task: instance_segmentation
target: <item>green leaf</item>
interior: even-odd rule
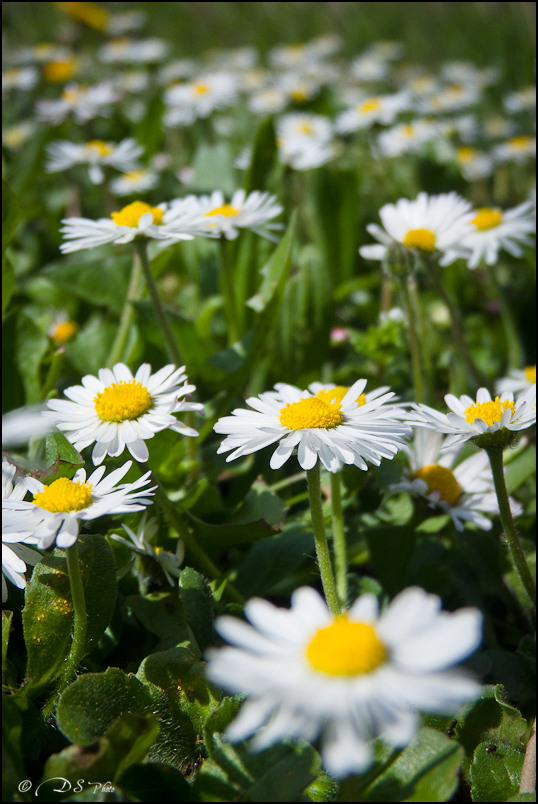
[[[357,212],[360,208],[358,193],[358,179],[357,172],[353,170],[322,169],[313,172],[311,177],[314,187],[314,201],[318,224],[315,228],[325,254],[325,261],[331,268],[334,285],[346,280],[352,275],[357,257],[358,235],[358,228]]]
[[[118,778],[117,785],[124,794],[130,798],[126,800],[138,801],[167,802],[186,802],[191,801],[190,788],[182,773],[168,765],[154,762],[132,765]]]
[[[2,801],[33,801],[33,796],[28,793],[21,794],[18,789],[19,783],[27,778],[23,760],[21,740],[23,729],[23,725],[21,713],[14,700],[8,696],[3,696],[2,707]]]
[[[414,552],[416,543],[416,536],[410,528],[393,526],[395,527],[382,527],[365,529],[364,533],[367,541],[371,560],[374,568],[375,574],[388,594],[392,597],[406,586],[406,571]]]
[[[214,639],[213,620],[213,600],[210,588],[206,579],[192,568],[186,567],[181,573],[179,580],[179,591],[184,613],[189,626],[192,630],[201,651],[210,645]]]
[[[46,436],[45,449],[45,457],[47,469],[40,478],[43,483],[63,477],[71,479],[77,470],[84,466],[84,461],[80,454],[70,443],[62,433],[53,433]]]
[[[2,181],[2,254],[13,238],[14,233],[22,214],[21,204],[10,189],[6,182]]]
[[[10,261],[4,253],[2,255],[2,315],[7,308],[12,296],[14,290],[15,282],[14,270]]]
[[[194,174],[191,184],[196,187],[197,192],[209,192],[218,189],[227,194],[231,194],[236,187],[233,169],[233,158],[228,144],[223,141],[214,145],[201,144],[196,151],[192,163]]]
[[[505,476],[506,485],[508,493],[511,494],[518,488],[532,475],[536,472],[536,447],[530,443],[525,450],[507,465]]]
[[[18,317],[16,328],[16,337],[15,348],[18,369],[24,386],[26,397],[26,403],[30,404],[41,401],[41,394],[42,386],[40,376],[40,369],[44,358],[49,348],[49,339],[25,312],[21,312]]]
[[[284,526],[283,531],[261,540],[251,548],[238,567],[237,586],[247,598],[253,595],[285,594],[293,589],[294,575],[305,563],[309,556],[314,557],[314,542],[311,528],[294,523]]]
[[[53,682],[62,672],[65,659],[69,656],[73,623],[71,591],[64,551],[57,549],[51,554],[45,554],[35,568],[26,589],[25,604],[22,615],[26,647],[28,656],[27,671],[28,682],[26,687],[32,694]],[[86,650],[91,650],[110,622],[114,608],[116,595],[116,582],[114,558],[111,548],[103,537],[95,534],[88,534],[78,538],[80,564],[88,618]]]
[[[234,514],[231,521],[234,523],[243,523],[252,522],[262,518],[269,524],[274,527],[280,525],[284,520],[286,505],[278,495],[271,491],[265,483],[256,481],[249,490],[240,507]]]
[[[189,639],[189,633],[180,601],[175,597],[169,594],[156,594],[143,597],[138,595],[131,595],[126,598],[125,602],[129,610],[140,622],[145,630],[157,637],[159,641],[156,647],[157,650],[165,650]]]
[[[263,121],[256,132],[250,165],[245,177],[244,186],[246,193],[248,194],[255,190],[265,190],[267,177],[275,159],[277,148],[273,119],[270,117]]]
[[[441,733],[431,728],[422,728],[413,740],[367,790],[364,800],[384,802],[440,802],[449,801],[457,789],[459,782],[459,771],[463,756],[463,749]]]
[[[132,258],[128,256],[114,256],[108,258],[82,263],[78,260],[71,262],[62,262],[51,264],[43,269],[43,275],[51,282],[68,293],[82,298],[85,302],[99,306],[104,306],[116,312],[121,313],[127,293],[132,263]]]
[[[274,298],[276,293],[282,291],[287,279],[291,257],[291,249],[295,228],[296,214],[294,213],[283,238],[267,262],[260,271],[262,278],[262,283],[256,295],[245,303],[257,312],[264,310]]]
[[[6,667],[6,662],[9,639],[11,624],[13,613],[12,611],[3,610],[2,613],[2,671],[3,675]],[[4,674],[3,677],[3,684],[4,682]]]
[[[519,751],[510,744],[499,741],[480,743],[475,750],[470,770],[471,790],[472,800],[478,802],[507,801],[510,797],[518,794],[521,772],[524,756],[523,752]]]

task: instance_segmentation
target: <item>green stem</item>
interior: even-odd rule
[[[76,671],[85,651],[87,627],[87,617],[85,599],[80,567],[77,542],[66,550],[67,567],[69,575],[74,616],[74,622],[73,635],[70,654],[68,658],[63,677],[65,683],[69,683],[76,675]]]
[[[318,565],[325,597],[328,606],[333,614],[338,614],[340,610],[337,596],[333,571],[324,524],[321,496],[320,465],[319,459],[313,468],[307,471],[307,482],[312,522]]]
[[[116,333],[106,364],[108,368],[112,367],[123,359],[132,323],[135,315],[134,302],[140,299],[142,294],[142,263],[137,251],[134,252],[130,281]]]
[[[183,363],[180,350],[171,328],[152,273],[147,251],[147,245],[146,241],[142,239],[137,239],[135,244],[141,263],[144,276],[151,300],[165,343],[166,349],[171,360],[176,366],[181,366]]]
[[[330,473],[331,482],[332,525],[335,561],[336,587],[337,593],[341,606],[345,608],[347,603],[348,592],[347,575],[347,557],[346,542],[342,509],[341,498],[340,472]]]
[[[219,242],[221,261],[220,273],[221,283],[221,289],[228,328],[228,342],[230,345],[240,339],[240,332],[237,309],[237,302],[235,292],[234,279],[230,263],[228,250],[229,246],[224,236],[220,236]]]
[[[433,381],[432,364],[428,338],[424,324],[424,318],[418,292],[416,279],[411,273],[407,277],[407,284],[411,308],[413,312],[416,323],[416,328],[418,340],[420,347],[420,354],[422,358],[422,368],[424,372],[425,380],[425,400],[427,404],[431,404],[433,400]]]
[[[63,345],[53,353],[46,379],[41,392],[41,398],[43,401],[48,399],[52,391],[56,388],[65,357],[65,347]]]
[[[505,535],[517,573],[535,609],[536,605],[536,584],[533,578],[523,550],[521,546],[510,508],[509,499],[506,487],[503,464],[503,451],[501,447],[492,446],[486,449],[491,466],[501,519]]]
[[[408,283],[405,277],[402,281],[403,292],[409,336],[414,390],[416,402],[421,403],[424,401],[424,388],[422,372],[421,350],[416,327],[412,301]]]
[[[167,518],[178,533],[185,545],[186,549],[190,552],[198,566],[211,578],[215,580],[220,584],[226,581],[225,591],[230,599],[241,605],[245,605],[245,599],[224,574],[217,568],[198,543],[189,530],[178,508],[168,497],[156,479],[153,472],[153,480],[158,483],[156,498],[163,510]]]

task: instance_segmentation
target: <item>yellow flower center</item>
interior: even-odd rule
[[[62,94],[62,99],[69,104],[74,104],[84,96],[88,92],[88,87],[84,86],[79,86],[74,88],[69,89],[65,89]]]
[[[524,369],[525,376],[527,380],[531,383],[536,383],[536,365],[532,366],[529,366]]]
[[[311,125],[307,123],[301,123],[298,127],[298,131],[301,133],[307,134],[309,135],[313,134],[313,129]]]
[[[358,109],[359,113],[363,114],[367,114],[369,112],[377,110],[381,105],[378,99],[373,98],[365,101],[360,105]]]
[[[54,4],[62,11],[73,19],[84,23],[96,30],[102,31],[106,28],[109,16],[108,12],[103,8],[91,2],[58,2]]]
[[[72,59],[51,61],[45,64],[43,71],[43,74],[46,81],[51,82],[61,82],[66,81],[73,77],[77,70],[77,62],[73,57]]]
[[[467,163],[471,161],[476,155],[476,150],[471,147],[465,146],[458,149],[457,154],[457,158],[459,162]]]
[[[303,88],[297,88],[293,89],[290,93],[292,100],[300,102],[307,100],[308,96],[306,92]]]
[[[54,513],[61,512],[78,511],[88,507],[92,503],[91,485],[72,481],[66,478],[59,478],[44,488],[44,490],[34,495],[34,501],[35,505]]]
[[[200,83],[195,83],[193,86],[194,93],[198,95],[202,95],[208,92],[209,88],[206,84]]]
[[[337,426],[345,419],[336,406],[328,404],[320,399],[313,397],[309,397],[294,403],[288,403],[280,412],[280,421],[282,425],[291,429],[296,430],[315,428],[331,429]]]
[[[40,60],[45,59],[52,54],[53,50],[53,46],[49,43],[40,43],[35,46],[33,52],[36,59]]]
[[[152,397],[146,388],[140,383],[134,380],[127,382],[114,383],[97,394],[94,399],[95,410],[100,419],[107,421],[121,422],[127,420],[133,420],[146,413],[152,408]]]
[[[134,170],[124,174],[123,178],[129,182],[133,182],[134,183],[141,179],[147,173],[143,168],[138,170]]]
[[[425,251],[432,252],[435,250],[435,235],[430,229],[414,229],[408,231],[403,240],[404,245],[409,248],[418,248]]]
[[[86,143],[85,150],[89,152],[97,152],[99,155],[104,156],[112,153],[112,147],[108,144],[101,140],[93,140]]]
[[[415,131],[414,127],[410,124],[406,124],[403,129],[403,133],[405,137],[410,138],[411,138],[415,136]]]
[[[502,213],[500,210],[489,208],[480,208],[472,222],[480,232],[499,226],[502,220]]]
[[[316,398],[321,400],[327,404],[332,405],[335,409],[340,410],[342,400],[349,389],[345,386],[338,386],[332,389],[325,389],[321,390],[316,394]],[[364,393],[357,398],[357,407],[364,405],[366,401],[366,397]]]
[[[513,150],[520,151],[526,150],[531,144],[534,140],[529,136],[521,135],[510,139],[508,143]]]
[[[69,320],[61,322],[57,325],[51,337],[59,345],[66,343],[75,334],[78,329],[78,323]]]
[[[440,494],[440,498],[453,506],[461,495],[462,491],[452,471],[438,464],[432,464],[421,468],[413,476],[426,482],[429,493],[436,491]]]
[[[227,217],[235,217],[239,214],[240,210],[231,206],[231,205],[227,203],[223,205],[212,210],[204,215],[204,217],[220,215],[223,215]]]
[[[336,617],[330,626],[318,630],[306,648],[306,658],[313,669],[331,676],[355,676],[371,672],[386,660],[387,652],[383,644],[379,639],[373,626],[363,623],[349,621],[347,614]]]
[[[142,215],[151,211],[153,218],[153,223],[158,225],[162,223],[163,210],[158,208],[152,207],[145,202],[135,201],[120,210],[120,211],[111,213],[111,217],[117,225],[123,225],[136,228]]]
[[[502,404],[498,395],[495,400],[470,406],[465,411],[465,419],[469,424],[473,424],[476,419],[481,419],[489,426],[500,421],[505,410],[510,409],[513,415],[514,409],[514,403],[506,399]]]

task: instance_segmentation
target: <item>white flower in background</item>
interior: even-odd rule
[[[376,224],[369,224],[366,229],[381,244],[363,246],[359,249],[361,256],[367,259],[383,260],[388,250],[396,243],[431,254],[436,251],[441,252],[440,264],[445,265],[457,258],[456,247],[465,235],[472,230],[470,223],[473,215],[470,203],[454,192],[431,196],[423,192],[414,200],[401,199],[394,204],[388,204],[382,207],[379,213],[384,229]]]
[[[417,119],[409,123],[401,123],[381,132],[377,138],[374,148],[383,157],[395,157],[404,154],[419,152],[426,143],[430,142],[439,135],[438,126],[433,121],[424,119]]]
[[[132,94],[137,98],[148,90],[151,82],[151,76],[149,71],[139,70],[128,70],[124,72],[116,72],[113,77],[113,86],[119,91],[122,96],[128,93]],[[144,110],[146,109],[146,104],[142,103]]]
[[[216,68],[233,71],[245,71],[252,70],[258,62],[259,58],[259,51],[254,47],[247,46],[231,49],[213,49],[204,55],[210,67]]]
[[[21,68],[13,67],[2,71],[2,94],[7,93],[13,90],[27,91],[33,89],[38,80],[38,71],[34,68],[30,66]]]
[[[454,666],[479,648],[482,635],[482,615],[477,609],[468,608],[449,613],[441,611],[441,599],[414,586],[400,593],[380,615],[376,598],[370,594],[361,595],[344,615],[333,616],[316,590],[304,586],[293,593],[290,609],[277,608],[267,601],[255,597],[247,602],[244,613],[252,625],[227,615],[216,620],[216,631],[233,647],[207,650],[209,679],[233,694],[247,694],[240,713],[225,732],[233,742],[253,736],[253,749],[263,749],[285,738],[321,739],[322,763],[327,772],[338,778],[365,771],[374,759],[370,742],[375,736],[400,749],[410,742],[420,726],[420,712],[451,715],[481,692],[479,683]]]
[[[285,91],[280,86],[271,86],[258,89],[252,93],[248,101],[248,108],[255,114],[275,114],[281,112],[287,105],[289,100]]]
[[[120,36],[142,28],[146,21],[146,15],[144,11],[133,11],[127,11],[115,13],[108,13],[105,30],[105,33],[112,36]]]
[[[170,127],[188,125],[198,118],[208,118],[214,110],[224,108],[234,103],[238,95],[239,87],[238,79],[234,74],[227,72],[216,72],[199,76],[198,78],[187,83],[172,86],[166,90],[164,98],[166,107],[164,118],[164,125]]]
[[[356,57],[352,60],[350,69],[353,76],[361,82],[373,82],[384,81],[390,76],[391,65],[384,56],[375,52],[367,51],[363,54]]]
[[[102,63],[110,64],[133,63],[137,65],[163,61],[166,57],[170,48],[170,44],[166,41],[158,38],[151,38],[143,40],[132,40],[127,37],[122,37],[117,39],[112,40],[101,47],[98,52],[98,58]]]
[[[470,62],[458,61],[450,61],[443,64],[441,70],[441,75],[442,79],[454,85],[471,85],[480,88],[492,85],[498,82],[499,76],[499,72],[497,68],[493,67],[488,67],[480,69]]]
[[[490,115],[482,121],[483,132],[487,139],[507,139],[513,136],[516,129],[513,121],[500,115]]]
[[[339,114],[335,123],[335,130],[341,134],[346,134],[378,124],[390,125],[400,113],[410,109],[410,99],[408,93],[401,92],[390,95],[381,95],[364,97],[350,108]]]
[[[81,450],[95,443],[92,455],[94,465],[100,464],[107,454],[117,458],[127,448],[136,461],[148,461],[149,454],[145,441],[164,429],[170,429],[186,436],[197,436],[197,431],[183,424],[173,414],[188,411],[203,411],[203,405],[182,399],[196,390],[194,385],[188,383],[184,365],[178,369],[169,364],[152,375],[149,363],[142,364],[134,376],[128,367],[122,363],[118,363],[111,369],[100,369],[97,377],[90,375],[83,376],[81,386],[72,386],[63,391],[70,401],[54,399],[49,400],[46,414],[66,436],[77,450]]]
[[[464,178],[470,181],[478,180],[492,175],[495,168],[495,163],[493,158],[487,153],[470,146],[463,146],[457,149],[455,156],[456,162]]]
[[[108,166],[123,172],[134,170],[140,167],[139,158],[145,150],[131,138],[127,138],[116,144],[99,140],[92,140],[85,143],[72,143],[68,141],[60,141],[51,143],[47,148],[48,159],[44,167],[47,172],[59,172],[80,164],[87,164],[91,181],[95,184],[101,184],[104,180],[104,174],[103,167]]]
[[[241,229],[248,229],[266,238],[279,242],[271,230],[283,229],[283,225],[269,222],[275,217],[281,214],[283,208],[274,195],[264,192],[254,191],[247,195],[245,190],[241,189],[234,192],[228,203],[222,192],[217,190],[209,195],[197,196],[190,196],[172,201],[170,205],[171,214],[176,210],[180,211],[184,208],[192,212],[196,219],[201,232],[213,237],[222,236],[228,239],[235,239]],[[169,225],[173,231],[173,222]]]
[[[60,61],[69,60],[72,56],[72,52],[68,49],[59,45],[47,42],[41,42],[34,46],[18,50],[15,59],[17,64],[42,64],[53,61]]]
[[[331,120],[327,117],[310,113],[290,113],[279,118],[276,122],[277,143],[281,161],[295,169],[300,170],[308,169],[320,166],[331,160],[335,155],[335,151],[333,139],[333,126]]]
[[[25,445],[35,438],[43,438],[55,429],[53,423],[45,419],[42,414],[45,409],[44,402],[32,405],[21,407],[2,415],[2,448],[9,449]]]
[[[54,317],[48,329],[48,334],[58,347],[62,346],[74,337],[79,327],[78,323],[71,319],[65,311],[59,311]]]
[[[150,498],[156,486],[144,488],[149,483],[150,471],[132,483],[119,483],[129,470],[133,462],[129,461],[105,477],[105,466],[98,467],[86,481],[86,470],[80,468],[71,480],[63,476],[46,486],[36,479],[28,476],[22,481],[27,489],[34,495],[32,502],[9,500],[4,503],[10,518],[20,517],[26,528],[31,525],[32,535],[40,549],[45,549],[54,544],[63,549],[71,547],[77,540],[81,521],[91,520],[107,515],[142,511],[152,502]]]
[[[141,194],[154,188],[157,184],[159,179],[159,175],[157,171],[144,168],[130,171],[121,176],[114,179],[110,182],[110,189],[112,194],[120,196],[135,194]]]
[[[504,106],[507,112],[514,113],[529,111],[534,111],[536,108],[536,85],[531,85],[517,91],[507,94],[503,100]]]
[[[468,108],[475,105],[480,101],[481,93],[481,87],[474,85],[455,84],[444,88],[428,96],[423,96],[419,102],[419,110],[426,114],[437,114],[457,111]]]
[[[483,450],[462,461],[458,460],[462,449],[458,446],[446,449],[442,435],[436,431],[417,426],[414,430],[414,441],[402,448],[409,460],[409,471],[405,473],[404,480],[389,487],[390,492],[406,491],[426,499],[430,505],[438,508],[450,516],[457,530],[463,530],[464,522],[471,522],[484,531],[491,529],[492,523],[486,514],[499,516],[498,502],[494,487],[492,472],[487,454]],[[509,500],[513,516],[521,514],[521,506],[514,500]]]
[[[330,34],[305,43],[299,43],[274,47],[269,54],[269,62],[272,67],[283,70],[304,71],[313,65],[321,62],[328,56],[336,52],[340,46],[340,38],[335,35]]]
[[[38,118],[53,125],[59,124],[72,114],[76,123],[84,123],[98,116],[110,116],[112,108],[120,99],[120,95],[110,82],[103,82],[94,86],[71,84],[65,88],[60,99],[39,101],[36,106],[36,110]]]
[[[530,365],[521,370],[513,370],[509,372],[508,376],[501,379],[495,384],[495,389],[497,394],[513,394],[516,398],[530,389],[536,386],[536,365]]]
[[[25,143],[32,138],[36,130],[36,125],[34,121],[27,120],[6,128],[2,130],[2,144],[9,149],[16,150],[20,148]]]
[[[424,404],[411,403],[413,409],[412,420],[415,424],[435,430],[440,433],[451,434],[444,444],[446,448],[466,441],[486,433],[495,433],[502,429],[514,432],[530,428],[536,421],[536,386],[534,384],[515,401],[512,393],[503,393],[493,399],[487,389],[479,388],[475,400],[465,394],[458,398],[450,393],[444,396],[446,405],[451,409],[449,413],[442,413]]]
[[[493,150],[493,155],[496,161],[501,164],[514,162],[518,164],[523,163],[536,157],[536,136],[518,135],[496,146]]]
[[[196,60],[185,58],[180,59],[176,59],[162,66],[157,73],[157,81],[160,85],[169,86],[174,84],[174,82],[181,82],[187,79],[191,79],[197,71],[198,67]]]
[[[483,261],[488,265],[493,265],[498,261],[499,251],[503,250],[515,257],[521,257],[523,253],[522,246],[535,244],[533,240],[529,235],[536,231],[536,210],[531,200],[509,210],[485,207],[474,211],[474,216],[471,221],[471,230],[462,237],[460,242],[456,249],[457,254],[466,260],[469,268],[474,269]]]
[[[3,506],[2,527],[2,602],[6,602],[8,594],[6,578],[18,588],[26,588],[26,564],[35,565],[41,558],[41,554],[29,546],[37,544],[32,532],[32,515],[19,515],[10,511],[4,510],[4,501],[22,501],[27,492],[26,487],[20,479],[15,480],[16,467],[3,458],[2,463],[2,502]]]
[[[163,245],[169,245],[181,240],[192,240],[195,234],[203,234],[203,228],[199,223],[197,212],[190,205],[177,206],[172,209],[166,203],[154,207],[138,199],[117,212],[111,213],[111,217],[94,220],[73,217],[61,220],[64,226],[60,229],[65,241],[60,247],[63,254],[107,244],[124,244],[129,243],[139,236],[158,240]]]
[[[136,534],[126,524],[121,524],[130,539],[126,539],[116,533],[110,534],[111,538],[121,543],[140,555],[147,556],[159,564],[169,584],[175,586],[175,581],[181,574],[180,566],[183,560],[185,550],[183,542],[178,538],[176,553],[171,553],[158,546],[154,546],[155,538],[158,532],[158,524],[156,519],[145,520],[148,512],[144,512]]]
[[[218,449],[217,453],[232,452],[225,460],[229,461],[250,454],[278,442],[277,448],[270,459],[270,467],[277,470],[296,452],[301,468],[309,471],[319,460],[329,472],[339,472],[344,464],[353,464],[364,470],[368,469],[366,461],[378,466],[383,458],[392,459],[401,447],[410,430],[399,418],[396,409],[386,404],[395,396],[393,392],[378,395],[383,388],[366,396],[362,394],[367,380],[358,380],[349,388],[339,387],[327,389],[325,385],[315,394],[284,384],[276,384],[277,389],[246,400],[251,409],[235,409],[230,416],[219,419],[214,427],[215,432],[228,435]]]

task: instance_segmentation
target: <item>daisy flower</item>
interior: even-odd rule
[[[111,112],[111,107],[121,98],[110,82],[102,82],[100,85],[90,86],[71,84],[65,88],[60,99],[54,100],[43,100],[38,102],[36,108],[37,115],[40,120],[56,125],[62,122],[72,113],[77,123],[85,123],[97,116],[109,116]]]
[[[99,61],[108,64],[134,63],[138,65],[160,62],[165,59],[170,47],[169,43],[162,39],[156,38],[150,38],[136,41],[124,36],[108,42],[99,49],[98,54]]]
[[[402,111],[409,109],[409,95],[405,92],[401,92],[391,95],[383,95],[366,97],[352,107],[342,112],[337,118],[335,124],[335,130],[341,134],[346,134],[366,128],[378,123],[386,125],[391,124]]]
[[[48,329],[48,336],[54,341],[57,346],[61,346],[70,340],[76,333],[79,327],[79,326],[75,321],[71,320],[65,311],[61,311],[55,316]]]
[[[128,172],[114,179],[110,183],[110,189],[112,193],[119,196],[143,193],[154,188],[158,182],[159,176],[156,171],[148,169],[136,169]]]
[[[194,392],[196,386],[188,384],[184,366],[177,368],[169,364],[152,375],[149,363],[142,364],[134,376],[125,364],[118,363],[111,369],[100,369],[97,377],[90,375],[83,376],[81,386],[71,386],[63,393],[72,401],[52,399],[47,402],[49,410],[45,413],[65,435],[77,450],[81,450],[94,443],[92,458],[94,465],[101,464],[107,454],[116,457],[120,456],[126,447],[135,460],[143,462],[148,460],[149,454],[145,441],[164,429],[171,429],[185,436],[195,436],[199,433],[175,418],[174,413],[204,409],[201,404],[180,399]]]
[[[411,403],[414,410],[413,423],[450,435],[444,446],[449,447],[486,434],[494,434],[500,431],[504,435],[531,427],[536,421],[536,386],[533,385],[515,401],[512,393],[503,393],[493,399],[486,388],[479,388],[475,400],[465,394],[458,398],[451,394],[444,395],[445,402],[450,409],[449,413],[444,414],[424,404]]]
[[[250,454],[277,442],[278,446],[270,460],[271,469],[279,469],[295,451],[301,467],[306,470],[312,469],[319,459],[328,472],[339,472],[343,464],[354,464],[363,470],[367,469],[366,461],[378,466],[383,458],[392,459],[410,432],[386,403],[394,396],[393,392],[363,396],[366,380],[360,379],[349,388],[340,387],[328,389],[325,385],[315,394],[290,385],[278,384],[275,391],[263,393],[259,397],[247,399],[247,403],[254,410],[236,409],[231,416],[220,418],[214,426],[215,432],[227,435],[217,452],[231,452],[226,461]]]
[[[239,89],[238,79],[232,73],[224,72],[216,72],[201,76],[190,82],[173,86],[166,91],[164,99],[167,107],[164,117],[164,124],[169,127],[189,125],[199,118],[207,118],[214,110],[223,108],[235,102]]]
[[[33,67],[29,66],[27,67],[13,67],[2,71],[2,94],[15,90],[27,91],[33,89],[37,83],[38,79],[38,71]]]
[[[536,157],[536,137],[525,135],[518,135],[494,147],[493,154],[498,163],[507,163],[514,162],[520,164]]]
[[[105,466],[98,467],[86,481],[86,470],[79,468],[72,480],[62,477],[46,486],[35,478],[26,477],[22,482],[33,495],[33,501],[6,501],[5,505],[12,517],[17,514],[26,527],[31,524],[32,535],[40,549],[46,549],[54,543],[63,550],[71,547],[77,540],[81,520],[88,521],[107,515],[142,511],[152,502],[150,498],[156,486],[144,488],[149,483],[150,471],[132,483],[119,483],[129,470],[133,462],[129,461],[105,477]],[[27,518],[30,512],[32,519]]]
[[[457,149],[455,156],[456,163],[465,179],[472,181],[490,176],[494,171],[494,161],[492,157],[485,152],[476,149],[470,146],[463,146]]]
[[[266,192],[254,191],[247,195],[245,190],[241,189],[234,192],[229,202],[225,200],[224,194],[218,190],[214,191],[211,195],[193,196],[172,201],[170,205],[171,213],[175,210],[180,210],[184,207],[191,211],[206,234],[214,237],[222,236],[228,239],[235,239],[238,235],[240,230],[247,228],[264,237],[279,242],[271,230],[284,228],[282,224],[270,223],[271,219],[279,215],[284,210],[276,197]]]
[[[417,153],[422,147],[426,143],[437,137],[439,133],[437,125],[429,120],[419,119],[412,122],[399,124],[388,129],[380,133],[377,139],[376,148],[383,157],[393,157],[409,153]]]
[[[101,184],[104,179],[103,166],[109,166],[123,172],[137,169],[139,165],[139,157],[143,154],[144,150],[141,146],[137,145],[133,139],[127,138],[116,144],[99,140],[93,140],[83,144],[66,141],[54,142],[47,147],[48,160],[45,165],[45,170],[51,173],[65,170],[79,164],[88,164],[90,180],[95,184]]]
[[[171,208],[165,203],[153,207],[144,202],[137,200],[116,212],[112,212],[110,218],[101,218],[96,220],[74,217],[61,220],[64,225],[60,230],[66,241],[59,246],[63,254],[107,244],[124,244],[132,242],[137,236],[160,240],[162,245],[169,245],[181,240],[192,240],[195,234],[204,234],[196,208],[186,206]]]
[[[520,90],[510,93],[504,98],[503,103],[506,110],[511,113],[517,113],[527,111],[534,111],[536,108],[536,85],[530,85]]]
[[[464,236],[472,230],[470,223],[473,217],[470,203],[454,192],[431,196],[421,191],[415,200],[401,199],[394,204],[387,204],[381,208],[379,213],[384,229],[376,224],[368,224],[367,231],[376,238],[380,244],[363,246],[359,249],[361,256],[367,259],[383,260],[392,246],[396,243],[431,254],[435,251],[441,252],[441,264],[445,265],[457,258],[456,248]]]
[[[6,579],[18,588],[25,588],[26,584],[25,573],[27,569],[26,564],[35,565],[41,558],[41,554],[28,545],[35,545],[36,541],[32,534],[31,514],[19,516],[13,512],[5,510],[4,501],[21,501],[28,491],[20,479],[13,482],[16,472],[16,467],[3,458],[2,463],[2,504],[3,508],[2,525],[2,602],[6,602],[8,594]]]
[[[333,139],[333,126],[331,120],[325,116],[308,113],[290,113],[279,118],[276,123],[277,144],[281,161],[300,171],[320,166],[331,160],[335,155]]]
[[[462,449],[457,446],[446,449],[444,440],[438,432],[421,427],[416,427],[413,443],[402,447],[409,460],[409,468],[404,480],[389,487],[390,492],[406,491],[426,499],[430,505],[439,508],[450,516],[457,530],[462,531],[465,522],[471,522],[483,530],[490,530],[493,524],[485,514],[499,515],[498,501],[495,492],[492,473],[488,457],[485,451],[481,451],[460,462],[459,457]],[[521,511],[521,507],[515,500],[510,500],[512,515],[518,515]]]
[[[327,771],[338,778],[367,770],[374,756],[368,741],[377,736],[399,749],[410,742],[420,726],[420,711],[449,715],[480,694],[480,684],[461,671],[452,668],[480,646],[483,615],[474,607],[450,613],[441,611],[441,599],[414,586],[400,593],[380,615],[375,595],[363,594],[343,615],[333,616],[315,589],[303,587],[292,593],[290,609],[277,608],[267,601],[255,598],[248,601],[244,611],[251,625],[231,616],[217,618],[215,629],[231,646],[207,651],[209,679],[232,693],[248,696],[237,718],[229,726],[226,733],[233,742],[254,735],[253,748],[262,749],[285,738],[321,739],[322,762]]]
[[[129,538],[129,540],[115,533],[109,534],[111,538],[121,543],[140,555],[149,557],[160,566],[168,582],[172,586],[176,585],[175,579],[179,578],[181,572],[179,568],[184,556],[184,546],[182,541],[178,539],[176,553],[171,553],[158,546],[154,547],[153,542],[158,531],[158,524],[156,519],[147,520],[145,511],[136,533],[122,522],[122,526]]]
[[[514,370],[510,371],[508,376],[498,381],[495,386],[497,394],[512,393],[515,397],[526,392],[533,387],[536,388],[536,365],[528,366],[521,370]]]
[[[483,261],[488,265],[493,265],[497,262],[499,251],[504,250],[515,257],[521,257],[523,252],[520,245],[532,245],[533,241],[529,234],[535,232],[536,224],[536,214],[535,207],[532,201],[527,201],[512,209],[504,211],[498,208],[485,207],[474,211],[474,216],[471,221],[471,230],[463,236],[460,243],[455,249],[458,254],[466,260],[469,268],[474,269]]]

